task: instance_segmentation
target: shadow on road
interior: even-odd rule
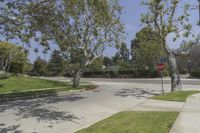
[[[144,98],[149,98],[151,96],[158,95],[158,92],[154,91],[156,90],[151,90],[139,88],[134,88],[130,89],[123,89],[119,91],[114,94],[116,96],[126,97],[131,96],[135,97],[139,99]]]
[[[22,131],[17,129],[21,126],[19,125],[13,125],[8,127],[4,127],[5,125],[6,124],[0,123],[0,133],[6,133],[10,132],[15,133],[22,133]],[[3,127],[2,127],[2,126],[3,126]]]
[[[3,103],[0,104],[0,113],[2,113],[7,110],[10,109],[16,109],[16,111],[17,111],[15,115],[20,116],[20,120],[22,118],[26,118],[33,117],[40,121],[40,120],[53,121],[59,121],[57,120],[66,121],[72,121],[73,123],[73,120],[78,119],[76,116],[69,112],[63,111],[58,111],[55,109],[50,108],[52,107],[46,107],[44,106],[50,104],[55,103],[66,102],[72,102],[86,98],[86,97],[81,96],[78,94],[72,94],[68,95],[58,96],[53,96],[42,98],[33,99],[29,100],[23,100],[9,102]]]

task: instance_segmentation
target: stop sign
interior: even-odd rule
[[[157,70],[159,71],[163,71],[165,69],[165,65],[162,63],[160,63],[156,65]]]

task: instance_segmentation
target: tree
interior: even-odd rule
[[[163,50],[161,50],[160,46],[156,43],[150,43],[149,45],[149,42],[145,42],[141,43],[139,48],[135,50],[136,54],[135,52],[137,58],[136,58],[135,62],[138,69],[143,70],[155,70],[155,67],[158,62],[159,64],[160,57],[165,54],[163,54]]]
[[[16,74],[19,73],[23,73],[25,70],[25,66],[28,62],[27,55],[26,51],[20,46],[15,45],[7,42],[0,42],[0,70],[4,71],[5,72],[11,72]]]
[[[30,38],[35,38],[35,40],[40,42],[41,45],[46,46],[53,44],[52,41],[60,47],[61,51],[70,54],[77,49],[82,51],[84,59],[79,64],[79,68],[74,70],[73,86],[76,87],[79,85],[81,74],[83,67],[91,64],[94,60],[102,55],[102,52],[105,48],[105,46],[114,46],[119,43],[120,38],[123,31],[123,26],[120,19],[121,9],[118,0],[109,0],[111,1],[103,0],[59,0],[59,2],[51,0],[48,1],[44,0],[39,0],[31,1],[33,0],[21,1],[13,1],[11,2],[7,0],[6,3],[7,7],[1,9],[9,15],[17,17],[16,18],[15,24],[11,24],[5,23],[3,26],[5,30],[1,33],[7,37],[7,39],[11,39],[17,37],[24,42],[30,42]]]
[[[120,54],[118,50],[116,53],[112,58],[113,63],[114,65],[118,65],[118,61],[120,60]]]
[[[154,31],[149,27],[146,27],[142,29],[136,34],[136,36],[131,42],[132,60],[134,64],[135,66],[136,64],[137,69],[144,70],[148,69],[151,70],[155,70],[155,67],[158,62],[159,64],[160,57],[163,56],[164,56],[164,52],[163,48],[160,44],[160,41],[158,37],[156,32]]]
[[[183,41],[181,44],[180,48],[177,50],[179,54],[180,55],[176,57],[177,62],[179,70],[184,70],[182,69],[188,70],[189,73],[191,78],[193,69],[198,69],[200,64],[200,62],[199,58],[200,54],[199,49],[200,43],[199,39],[200,35],[199,35],[193,40],[187,41]]]
[[[48,74],[51,76],[56,76],[62,74],[64,74],[62,73],[66,70],[66,66],[65,61],[62,56],[61,52],[57,50],[54,50],[52,54],[48,63]]]
[[[107,67],[109,67],[113,64],[112,59],[106,56],[103,58],[103,65]]]
[[[99,57],[95,59],[92,63],[87,66],[88,69],[89,67],[89,70],[102,70],[103,66],[103,58],[101,57]]]
[[[129,49],[127,48],[127,44],[123,42],[122,41],[119,51],[121,60],[124,62],[129,62]]]
[[[33,67],[30,74],[34,76],[47,76],[47,69],[48,63],[44,60],[42,60],[39,56],[34,62]]]
[[[160,43],[163,47],[167,56],[171,79],[171,91],[174,91],[181,88],[180,76],[178,71],[174,52],[168,48],[167,42],[166,39],[168,35],[173,33],[174,35],[173,41],[174,39],[174,41],[179,37],[182,35],[185,37],[189,36],[192,27],[191,26],[188,21],[188,19],[189,15],[188,10],[190,6],[187,4],[184,9],[182,14],[181,12],[177,13],[177,8],[179,4],[179,0],[154,0],[148,1],[146,0],[142,3],[148,8],[148,12],[146,14],[142,14],[141,21],[149,26],[158,33],[158,37],[160,38]]]

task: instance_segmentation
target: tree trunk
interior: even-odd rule
[[[166,53],[168,61],[169,71],[170,69],[171,84],[171,91],[175,91],[180,90],[182,89],[181,85],[181,81],[179,73],[177,66],[175,55],[175,54],[172,50],[168,49],[166,44],[166,40],[164,38],[161,40],[163,45],[164,50]]]
[[[81,75],[81,70],[77,70],[79,71],[75,71],[73,77],[72,81],[73,85],[73,87],[79,87]]]
[[[167,53],[168,59],[168,63],[170,72],[171,82],[171,91],[174,91],[181,90],[181,82],[179,73],[176,62],[175,53],[172,52],[174,51],[168,51],[168,55]]]

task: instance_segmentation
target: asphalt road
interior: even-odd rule
[[[102,82],[98,82],[99,87],[97,89],[83,92],[72,93],[70,94],[52,96],[27,100],[21,100],[10,102],[4,103],[0,103],[0,133],[56,133],[54,132],[63,133],[72,133],[78,130],[88,126],[98,121],[108,117],[116,113],[133,108],[144,102],[145,100],[154,95],[160,93],[160,90],[158,86],[154,86],[150,87],[146,86],[139,86],[134,84],[128,83],[120,83]]]
[[[112,82],[129,83],[133,83],[150,84],[161,84],[161,79],[159,78],[145,78],[147,79],[143,78],[122,78],[124,79],[120,78],[81,78],[81,81],[92,82]],[[200,85],[200,79],[181,79],[182,85]],[[62,81],[66,80],[70,81],[71,80],[70,78],[60,77],[50,77],[46,79],[58,80],[62,80]],[[170,84],[170,78],[164,78],[164,84]]]
[[[10,102],[0,103],[0,133],[12,133],[16,132],[25,133],[56,133],[54,132],[63,133],[72,133],[80,129],[87,127],[96,122],[103,119],[108,117],[116,113],[127,110],[133,110],[141,105],[153,95],[161,93],[161,87],[159,83],[160,79],[82,79],[82,81],[90,81],[95,83],[100,86],[97,89],[88,91],[73,93],[66,94],[26,100],[21,100]],[[182,80],[189,85],[183,85],[183,90],[199,90],[200,86],[195,84],[199,84],[199,80]],[[70,78],[58,77],[45,78],[47,79],[63,81],[70,80]],[[170,92],[170,84],[165,84],[164,87],[165,92]],[[165,83],[169,82],[169,79],[165,79]],[[147,105],[148,109],[150,107]]]

